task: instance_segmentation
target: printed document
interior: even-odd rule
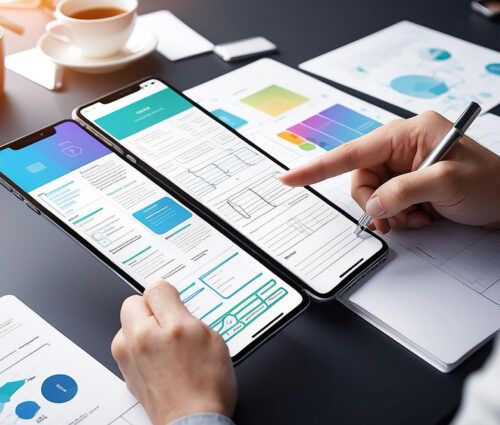
[[[127,390],[125,383],[59,332],[15,297],[5,296],[0,299],[0,421],[1,425],[29,424],[64,425],[86,424],[93,425],[151,425],[143,408]]]
[[[407,21],[403,21],[366,37],[301,64],[300,68],[379,98],[415,113],[420,113],[431,108],[453,121],[463,111],[469,102],[474,101],[482,105],[484,113],[500,102],[500,53],[495,51]]]

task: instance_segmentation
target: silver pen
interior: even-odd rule
[[[432,165],[443,159],[453,146],[455,142],[459,140],[465,133],[469,127],[481,111],[480,105],[474,102],[471,102],[446,135],[435,147],[417,169],[422,169]],[[357,237],[372,221],[372,217],[365,212],[360,219],[354,233]]]

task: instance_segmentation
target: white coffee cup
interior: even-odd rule
[[[55,13],[56,20],[48,23],[46,29],[49,35],[61,41],[72,44],[80,49],[82,56],[90,58],[100,58],[110,56],[117,53],[123,48],[130,37],[134,28],[138,4],[137,0],[64,0],[57,5]],[[123,9],[125,13],[100,19],[77,19],[72,17],[75,13],[96,8],[112,8]]]

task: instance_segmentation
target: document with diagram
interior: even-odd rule
[[[425,27],[408,21],[402,21],[380,31],[324,54],[301,64],[299,68],[361,91],[416,113],[432,109],[453,120],[463,111],[469,102],[474,101],[480,104],[485,112],[497,105],[500,99],[500,53],[495,51]]]
[[[422,230],[390,232],[385,238],[391,248],[392,259],[364,285],[343,299],[348,305],[392,337],[400,336],[400,342],[442,371],[451,369],[476,347],[500,328],[500,233],[456,224],[443,219]],[[397,117],[377,107],[346,94],[302,73],[270,59],[263,59],[189,90],[185,93],[290,168],[303,163],[362,135]],[[346,174],[315,185],[318,191],[355,217],[361,216],[361,210],[350,197],[350,175]],[[487,114],[480,117],[470,131],[471,136],[494,151],[499,152],[500,118]]]
[[[151,423],[142,407],[128,391],[125,383],[59,332],[14,296],[5,296],[0,299],[0,421],[1,425],[28,424],[64,425],[86,424],[93,425],[150,425]]]

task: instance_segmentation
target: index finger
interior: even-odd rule
[[[169,323],[175,322],[182,318],[193,317],[189,311],[182,302],[176,288],[164,281],[158,281],[147,288],[144,294],[144,299],[156,318],[161,327]]]
[[[291,186],[303,186],[316,183],[318,182],[358,168],[369,168],[385,162],[390,158],[391,152],[392,131],[387,128],[387,126],[382,126],[366,135],[338,147],[307,163],[289,171],[283,174],[279,177],[280,181],[286,185]]]

